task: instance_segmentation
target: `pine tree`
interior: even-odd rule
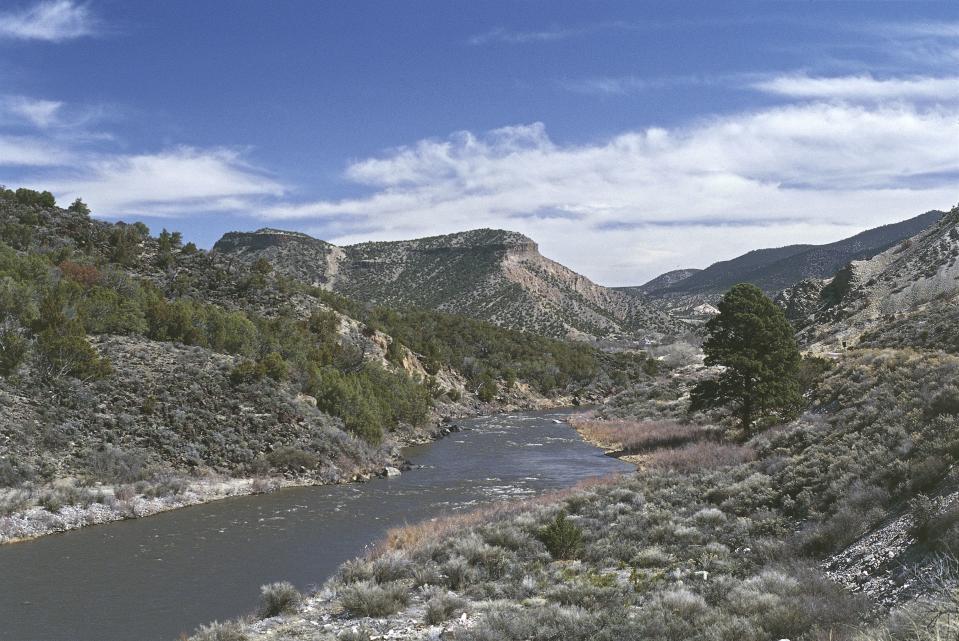
[[[707,338],[704,343],[705,365],[720,365],[725,368],[717,377],[699,383],[692,392],[692,410],[730,406],[738,418],[744,434],[748,435],[757,419],[770,416],[787,418],[795,412],[801,400],[799,376],[800,356],[792,329],[781,310],[758,288],[750,284],[738,284],[729,291],[718,305],[720,312],[706,324]]]

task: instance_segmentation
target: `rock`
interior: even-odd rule
[[[297,401],[307,404],[313,407],[317,407],[317,401],[315,397],[302,393],[298,393],[296,397]]]
[[[384,475],[389,478],[390,477],[396,477],[401,475],[401,470],[395,467],[388,466],[384,468]]]

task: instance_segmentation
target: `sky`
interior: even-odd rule
[[[542,253],[606,285],[636,285],[672,268],[702,267],[762,247],[828,242],[959,202],[959,2],[711,2],[579,2],[518,0],[510,2],[218,1],[0,0],[0,185],[51,190],[63,205],[80,196],[103,220],[144,220],[153,230],[176,229],[205,248],[227,231],[275,227],[302,231],[337,244],[419,237],[485,227],[512,229],[536,239]]]

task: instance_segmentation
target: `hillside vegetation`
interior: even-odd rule
[[[793,373],[802,396],[789,395],[790,412],[768,412],[753,432],[742,430],[735,402],[725,402],[704,412],[690,405],[690,392],[722,373],[696,364],[682,364],[636,383],[575,423],[584,436],[640,466],[636,474],[595,482],[567,491],[393,530],[368,556],[349,562],[319,591],[280,617],[223,624],[202,631],[194,638],[207,641],[219,630],[253,641],[293,638],[325,625],[319,638],[347,640],[380,638],[500,640],[599,639],[932,641],[955,637],[959,624],[959,392],[955,384],[959,363],[946,330],[959,210],[953,210],[932,228],[835,278],[829,305],[816,317],[818,336],[849,336],[865,327],[859,344],[823,358],[806,354]],[[926,321],[917,332],[907,322],[882,326],[869,311],[890,303],[903,318]],[[732,316],[763,325],[761,315],[735,308]],[[787,333],[782,313],[769,313]]]
[[[217,242],[212,253],[226,264],[251,264],[262,258],[270,261],[282,273],[363,302],[391,307],[436,310],[474,318],[512,329],[528,331],[559,338],[614,338],[671,333],[681,328],[665,314],[652,310],[643,298],[598,285],[563,266],[540,255],[536,243],[521,234],[502,230],[484,229],[406,241],[364,243],[341,248],[303,234],[265,228],[253,233],[230,232]]]
[[[399,464],[397,445],[426,437],[440,417],[489,409],[604,395],[649,368],[642,355],[605,355],[589,347],[503,329],[487,323],[430,311],[399,311],[363,305],[278,273],[266,259],[239,266],[224,265],[172,232],[152,236],[143,224],[109,224],[92,219],[82,201],[61,210],[46,193],[4,190],[0,192],[0,410],[0,514],[45,507],[47,520],[65,505],[104,504],[111,509],[133,497],[175,496],[187,491],[191,482],[209,477],[278,479],[282,482],[329,482],[346,480]],[[26,525],[0,520],[0,537],[17,535]]]
[[[285,616],[235,628],[239,637],[256,640],[294,638],[327,621],[330,639],[366,639],[393,631],[394,638],[425,639],[442,632],[443,638],[481,640],[614,639],[932,639],[953,629],[955,608],[939,556],[959,546],[956,465],[959,409],[953,390],[930,396],[924,390],[959,371],[956,357],[908,351],[866,350],[854,353],[822,377],[807,396],[808,409],[799,420],[768,430],[740,446],[718,444],[710,416],[688,415],[691,426],[681,431],[673,420],[662,423],[663,439],[656,438],[660,417],[655,401],[645,405],[642,469],[636,475],[393,531],[370,556],[347,563],[325,589]],[[621,436],[629,428],[620,420],[616,429]],[[593,420],[595,430],[604,423],[602,415]]]
[[[881,347],[911,346],[955,350],[954,334],[951,330],[959,282],[959,208],[954,208],[931,227],[868,260],[854,261],[842,269],[820,287],[815,297],[815,288],[807,293],[815,302],[806,306],[809,312],[796,318],[800,340],[816,350],[833,350],[854,345]]]

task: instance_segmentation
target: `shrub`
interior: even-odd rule
[[[705,427],[689,424],[684,424],[673,421],[598,420],[578,420],[573,423],[587,440],[609,447],[617,446],[628,452],[636,452],[663,447],[675,447],[699,439],[706,435]]]
[[[191,641],[246,641],[250,638],[244,631],[242,626],[239,622],[231,621],[221,623],[214,621],[213,623],[204,626],[200,626],[191,638]]]
[[[272,468],[276,470],[297,473],[310,470],[316,467],[318,460],[317,455],[313,453],[294,446],[282,446],[267,455],[267,460]]]
[[[410,563],[408,559],[400,553],[396,552],[389,552],[376,558],[372,564],[372,571],[373,577],[377,583],[389,583],[409,576],[410,568]]]
[[[36,345],[41,371],[46,378],[54,380],[66,376],[87,380],[101,378],[108,375],[113,371],[109,360],[101,358],[87,340],[78,321],[73,321],[64,328],[48,328],[39,334]]]
[[[574,523],[568,519],[566,513],[562,511],[556,515],[553,521],[540,531],[540,539],[544,544],[552,557],[556,559],[565,560],[578,558],[582,552],[583,544],[582,530]]]
[[[100,480],[118,483],[133,483],[146,478],[146,458],[143,452],[137,451],[128,451],[108,446],[101,449],[88,452],[85,457],[85,467],[91,477]]]
[[[343,590],[340,598],[341,604],[351,617],[383,617],[393,614],[406,607],[409,601],[408,590],[402,585],[397,583],[379,584],[367,582],[362,582],[351,585]]]
[[[644,460],[645,465],[652,468],[666,469],[681,472],[692,472],[700,470],[726,467],[736,465],[753,460],[756,454],[750,447],[738,445],[703,442],[697,442],[675,449],[661,449],[653,451]]]
[[[262,619],[295,612],[302,602],[303,598],[300,592],[290,583],[285,581],[268,584],[261,586],[261,596],[258,616]]]
[[[23,362],[28,352],[29,346],[28,340],[22,336],[20,332],[14,329],[0,329],[0,375],[5,376],[15,373]]]
[[[430,625],[436,625],[444,622],[452,618],[456,613],[465,609],[467,601],[453,594],[443,593],[434,595],[427,603],[424,621]]]
[[[931,527],[937,515],[939,506],[938,501],[924,494],[920,494],[909,500],[909,509],[912,516],[912,523],[911,532],[919,541],[927,541],[931,532]]]
[[[472,583],[476,580],[476,572],[469,564],[466,559],[457,556],[449,560],[443,564],[442,569],[443,573],[450,588],[454,590],[460,590]]]
[[[495,399],[497,392],[497,387],[495,382],[490,377],[489,379],[484,380],[478,389],[477,393],[478,399],[484,402],[491,402]]]

